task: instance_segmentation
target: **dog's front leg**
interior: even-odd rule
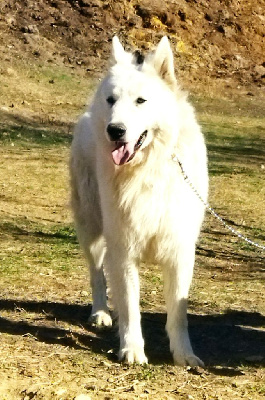
[[[144,342],[141,329],[141,321],[139,303],[139,281],[138,270],[134,262],[125,258],[122,261],[121,258],[117,259],[117,254],[122,254],[116,251],[115,254],[107,253],[106,259],[106,263],[108,274],[108,278],[111,292],[111,296],[114,307],[118,314],[119,324],[120,347],[119,356],[120,360],[130,363],[134,363],[135,362],[141,364],[147,363],[147,359],[144,352]]]
[[[164,291],[167,309],[167,319],[166,328],[170,342],[170,348],[176,365],[204,366],[203,362],[193,353],[188,332],[187,311],[187,301],[189,289],[192,278],[195,252],[194,250],[194,246],[188,246],[184,245],[179,247],[179,253],[177,259],[177,264],[168,267],[164,269]]]

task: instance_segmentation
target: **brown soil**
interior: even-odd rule
[[[265,0],[246,1],[230,0],[181,0],[177,1],[143,0],[126,1],[122,0],[37,0],[2,0],[0,6],[0,43],[3,60],[11,60],[11,56],[53,64],[63,64],[76,69],[81,69],[90,74],[100,74],[109,56],[110,47],[109,43],[114,34],[118,34],[126,46],[130,47],[134,46],[144,50],[150,47],[164,35],[169,35],[175,53],[177,73],[185,87],[190,86],[205,90],[220,83],[224,91],[242,87],[251,95],[264,88],[265,78]]]

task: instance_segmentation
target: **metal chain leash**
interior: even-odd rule
[[[182,164],[178,158],[176,154],[172,154],[172,160],[179,165],[180,168],[185,181],[187,182],[193,191],[204,205],[207,211],[211,213],[218,221],[222,223],[225,228],[231,231],[234,235],[243,240],[249,244],[258,248],[262,250],[263,251],[265,251],[265,246],[261,244],[255,242],[245,236],[235,229],[230,225],[226,223],[224,219],[217,214],[216,212],[202,197],[189,178]]]

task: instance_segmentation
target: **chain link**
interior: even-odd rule
[[[223,226],[234,234],[234,235],[243,240],[249,244],[258,248],[262,250],[263,251],[265,251],[265,246],[261,244],[255,242],[245,236],[235,229],[230,225],[226,223],[224,219],[217,214],[216,212],[202,197],[189,178],[182,164],[178,158],[176,154],[172,154],[172,160],[179,165],[180,168],[185,181],[187,182],[193,191],[204,205],[207,211],[211,213],[218,221],[222,223]]]

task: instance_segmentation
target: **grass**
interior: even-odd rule
[[[264,254],[234,237],[212,218],[207,216],[197,251],[197,259],[189,306],[190,330],[194,346],[209,367],[205,370],[173,367],[168,347],[168,342],[164,332],[165,310],[161,272],[157,266],[141,266],[141,300],[143,327],[150,363],[147,367],[119,365],[115,357],[118,345],[116,331],[97,331],[85,325],[91,304],[87,270],[77,242],[69,208],[68,175],[68,163],[72,124],[85,102],[85,93],[92,85],[82,76],[76,77],[66,70],[55,70],[34,66],[30,72],[22,69],[23,80],[14,77],[14,88],[2,95],[0,134],[0,208],[1,270],[0,327],[1,343],[0,392],[7,399],[23,398],[70,399],[82,394],[99,399],[219,399],[225,397],[232,400],[243,398],[263,399],[264,395],[264,332],[265,320],[264,297]],[[260,100],[251,98],[231,100],[193,98],[209,149],[210,188],[210,203],[233,226],[258,241],[265,242],[264,185],[264,139],[265,121]],[[14,107],[9,107],[9,100],[15,92],[15,85],[19,86]],[[27,94],[29,105],[20,102],[22,92]],[[8,77],[1,75],[2,83]],[[42,111],[38,109],[40,99]],[[66,85],[69,91],[64,95]]]
[[[29,126],[19,125],[8,126],[8,130],[4,125],[0,131],[0,139],[2,144],[5,145],[9,144],[13,146],[16,144],[24,148],[28,148],[34,145],[34,147],[39,146],[47,146],[66,143],[70,144],[71,136],[57,131],[56,130],[52,131],[50,129],[38,128]]]
[[[52,66],[35,63],[30,63],[22,58],[17,58],[10,61],[4,59],[1,64],[0,77],[1,90],[0,97],[1,110],[12,114],[26,117],[28,120],[41,121],[40,131],[46,123],[54,125],[63,123],[67,125],[73,121],[86,105],[95,85],[95,79],[87,78],[86,73],[77,75],[73,69],[62,66]],[[38,138],[39,130],[34,133]],[[23,129],[22,132],[17,131],[14,133],[23,134]],[[48,130],[41,132],[45,135]],[[10,133],[12,136],[12,129]]]

